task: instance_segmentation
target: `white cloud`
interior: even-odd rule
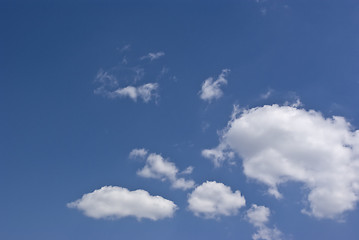
[[[261,98],[263,99],[267,99],[272,95],[273,91],[274,90],[270,89],[265,93],[260,95]]]
[[[145,166],[136,173],[142,177],[159,179],[163,181],[167,180],[171,182],[173,188],[185,190],[195,187],[195,182],[192,180],[186,180],[183,178],[176,178],[179,171],[173,162],[166,161],[160,154],[151,153],[147,158]]]
[[[187,175],[185,174],[191,174],[193,172],[194,168],[193,166],[190,166],[188,167],[180,173],[183,174]]]
[[[114,186],[105,186],[100,189],[94,191],[83,195],[82,198],[67,204],[68,208],[75,208],[83,212],[86,216],[98,219],[102,218],[107,219],[118,219],[126,217],[134,217],[138,219],[147,218],[152,220],[156,220],[173,217],[174,212],[177,210],[177,206],[171,201],[159,196],[151,196],[146,190],[140,190],[130,191],[125,188]]]
[[[159,52],[153,53],[149,53],[146,55],[141,57],[140,59],[142,60],[146,59],[150,59],[152,61],[157,59],[165,55],[165,53],[161,51]]]
[[[129,157],[130,158],[142,158],[147,157],[145,156],[149,153],[148,152],[146,149],[142,148],[140,149],[134,149],[130,152]]]
[[[140,98],[146,103],[150,101],[153,97],[157,96],[158,83],[148,83],[138,87],[130,86],[128,86],[124,88],[120,88],[110,93],[110,96],[113,98],[120,96],[118,97],[130,97],[133,101],[137,101],[138,98]]]
[[[257,232],[256,233],[252,235],[252,239],[255,240],[263,239],[264,240],[278,240],[282,239],[282,233],[276,228],[269,228],[266,224],[268,223],[270,214],[270,209],[264,206],[258,206],[254,203],[251,208],[247,211],[246,215],[246,219],[257,228]]]
[[[236,215],[241,207],[245,206],[245,198],[241,194],[239,190],[232,192],[231,188],[227,186],[222,183],[218,183],[214,181],[207,181],[201,185],[195,188],[195,189],[189,196],[188,200],[189,206],[188,205],[189,210],[193,212],[197,216],[208,218],[217,218],[221,216],[227,216]]]
[[[318,218],[338,218],[346,211],[353,210],[358,200],[359,192],[359,131],[353,131],[351,126],[343,117],[335,116],[331,118],[324,118],[320,113],[313,110],[306,110],[298,108],[294,105],[290,106],[266,105],[266,106],[245,110],[241,113],[233,115],[221,137],[219,146],[213,150],[217,154],[207,155],[213,159],[217,158],[223,161],[220,157],[227,151],[235,151],[243,160],[244,172],[246,176],[268,185],[270,193],[278,197],[282,196],[277,189],[279,185],[288,181],[302,182],[309,191],[308,198],[309,208],[302,211]],[[222,155],[215,151],[223,151]]]
[[[283,235],[281,231],[276,228],[270,228],[266,226],[262,226],[257,229],[257,232],[252,235],[252,239],[255,240],[261,240],[259,239],[266,240],[281,240]]]
[[[95,94],[98,94],[108,98],[127,97],[131,98],[133,101],[137,101],[138,97],[147,103],[153,98],[158,96],[157,91],[159,87],[159,83],[149,83],[138,86],[127,86],[119,89],[119,83],[117,79],[114,74],[104,71],[100,69],[95,78],[95,82],[99,83],[99,87],[97,87],[94,91]],[[134,83],[142,79],[144,75],[144,69],[137,67],[133,67],[135,68],[130,68],[122,69],[122,74],[126,75],[125,73],[129,74],[129,79]]]
[[[203,157],[211,159],[216,167],[219,167],[223,161],[234,158],[234,152],[228,151],[226,150],[224,145],[219,145],[218,147],[211,149],[205,149],[201,152]]]
[[[131,45],[129,44],[124,45],[120,50],[119,48],[120,52],[122,52],[129,51],[131,49]]]
[[[255,226],[260,226],[264,225],[268,222],[270,214],[270,209],[264,206],[258,206],[255,204],[253,204],[251,208],[248,210],[246,215],[249,222]]]
[[[223,69],[221,73],[215,81],[214,82],[212,77],[208,78],[204,81],[202,85],[201,90],[199,93],[200,94],[200,98],[205,101],[209,101],[209,102],[214,99],[219,99],[223,94],[222,90],[219,88],[223,85],[226,85],[227,83],[226,77],[230,71],[229,69]]]
[[[193,188],[195,186],[195,182],[192,180],[187,180],[183,178],[176,178],[172,183],[172,187],[177,189],[181,189],[185,190]]]
[[[107,92],[107,88],[114,88],[118,87],[118,82],[116,78],[113,74],[107,72],[102,69],[100,69],[97,74],[94,81],[100,84],[100,86],[94,90],[94,92],[95,94],[106,95],[108,91]]]

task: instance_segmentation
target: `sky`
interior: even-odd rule
[[[323,0],[159,1],[93,1],[41,1],[1,0],[0,5],[0,110],[0,239],[87,239],[251,239],[255,240],[344,239],[351,240],[358,239],[359,165],[359,17],[359,2],[352,0]]]

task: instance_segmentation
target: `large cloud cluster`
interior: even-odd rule
[[[354,209],[359,198],[359,131],[353,131],[351,125],[342,117],[335,116],[331,118],[326,118],[320,113],[313,110],[309,111],[292,106],[266,105],[266,106],[249,109],[233,115],[221,137],[219,146],[211,150],[217,154],[208,155],[209,150],[203,150],[203,155],[211,158],[216,162],[223,162],[226,151],[234,151],[242,158],[245,175],[268,185],[270,193],[278,198],[282,197],[277,188],[281,184],[289,181],[302,182],[308,190],[309,208],[302,211],[319,218],[336,218],[346,211]]]

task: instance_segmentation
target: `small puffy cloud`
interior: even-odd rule
[[[193,212],[197,216],[208,218],[217,218],[221,216],[227,216],[236,215],[241,207],[245,206],[245,198],[241,194],[239,190],[232,192],[231,188],[227,186],[222,183],[218,183],[214,181],[207,181],[201,185],[196,187],[194,191],[190,194],[188,199],[189,207],[188,205],[189,210]]]
[[[136,87],[132,86],[128,86],[124,88],[120,88],[110,93],[111,98],[120,97],[129,97],[134,101],[136,102],[138,98],[141,98],[146,103],[150,101],[153,97],[157,96],[158,83],[148,83],[141,86]]]
[[[264,206],[258,206],[254,203],[251,208],[247,210],[246,217],[247,221],[254,225],[254,226],[257,230],[257,232],[252,235],[252,239],[255,240],[278,240],[282,239],[282,235],[284,235],[276,228],[269,228],[266,224],[268,223],[270,214],[270,209]]]
[[[181,189],[185,190],[193,188],[195,186],[195,182],[192,180],[187,180],[183,178],[176,178],[172,183],[172,187],[176,189]]]
[[[152,61],[157,59],[165,55],[165,53],[161,51],[159,52],[153,53],[149,53],[146,55],[141,57],[140,59],[142,60],[146,59],[150,59]]]
[[[258,206],[255,204],[252,205],[252,206],[247,212],[246,216],[249,222],[255,226],[260,226],[264,225],[268,222],[270,214],[270,209],[264,206]]]
[[[307,110],[299,108],[299,104],[289,106],[270,105],[244,110],[239,114],[234,114],[220,137],[220,145],[212,150],[213,154],[203,154],[213,159],[218,159],[222,162],[226,151],[234,151],[242,158],[245,175],[267,185],[269,193],[279,198],[282,194],[277,190],[279,185],[289,181],[301,182],[309,191],[307,198],[310,207],[302,211],[317,218],[338,218],[345,212],[354,209],[359,198],[359,130],[354,131],[349,123],[343,117],[335,116],[328,118],[323,117],[321,113],[313,110]]]
[[[94,191],[83,195],[82,198],[67,204],[68,208],[75,208],[83,212],[86,216],[97,219],[118,219],[126,217],[134,217],[139,220],[145,218],[153,220],[157,220],[165,218],[169,218],[173,217],[174,213],[177,209],[177,206],[171,201],[159,196],[151,196],[146,190],[140,190],[130,191],[125,188],[114,186],[105,186],[100,189]]]
[[[146,149],[142,148],[140,149],[134,149],[130,152],[129,157],[130,158],[142,158],[147,157],[145,156],[149,153],[148,152]]]
[[[204,81],[202,85],[201,90],[199,93],[202,100],[211,102],[214,99],[218,99],[222,97],[223,93],[220,87],[227,84],[226,76],[227,76],[230,71],[229,69],[223,69],[221,73],[215,81],[212,77],[208,78]]]
[[[142,177],[159,179],[163,181],[167,180],[171,182],[173,188],[185,190],[193,188],[195,186],[195,182],[192,180],[187,180],[183,178],[178,178],[177,176],[179,171],[175,164],[165,159],[159,154],[152,153],[147,157],[145,166],[136,173]]]
[[[140,176],[148,178],[167,179],[175,180],[178,170],[174,163],[168,161],[164,159],[161,155],[153,153],[149,155],[147,159],[146,164],[142,169],[137,172]]]

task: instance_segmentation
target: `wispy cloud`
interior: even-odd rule
[[[272,89],[268,89],[266,93],[260,95],[261,98],[263,99],[267,99],[273,94],[273,90]]]
[[[153,53],[149,53],[146,55],[141,57],[140,59],[142,60],[146,59],[150,59],[151,61],[161,58],[159,57],[163,57],[165,54],[165,53],[161,51],[159,52]]]
[[[218,99],[223,96],[223,91],[221,90],[221,86],[228,84],[227,83],[226,77],[230,71],[229,69],[223,69],[221,73],[215,81],[212,77],[206,79],[202,84],[201,90],[199,93],[202,100],[210,102],[214,99]]]
[[[119,82],[116,77],[112,74],[101,69],[100,70],[95,77],[95,82],[99,83],[99,87],[97,87],[94,91],[95,94],[110,98],[124,97],[128,97],[132,99],[132,100],[136,102],[138,98],[142,99],[146,103],[152,99],[158,97],[157,91],[159,86],[159,83],[149,83],[138,86],[134,86],[130,85],[123,88],[119,87]],[[132,74],[132,82],[136,82],[140,80],[144,74],[144,69],[137,67],[135,68],[131,68],[130,71]]]
[[[124,45],[122,48],[119,49],[120,52],[125,52],[130,50],[131,49],[131,45],[129,44]]]

